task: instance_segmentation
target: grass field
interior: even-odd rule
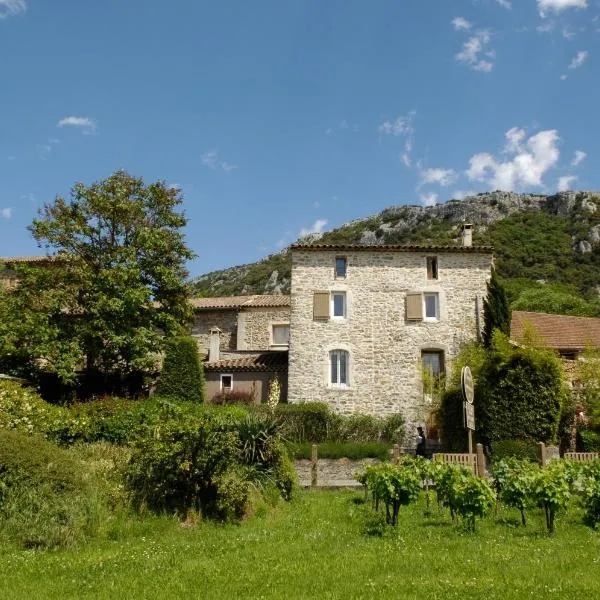
[[[366,508],[357,504],[363,493],[349,492],[303,492],[295,503],[280,507],[266,517],[254,517],[243,524],[222,526],[204,523],[188,530],[166,517],[116,523],[108,539],[96,540],[77,550],[43,552],[0,549],[0,595],[1,599],[132,598],[311,598],[478,599],[547,598],[589,599],[600,598],[600,533],[581,525],[581,513],[576,508],[558,518],[556,535],[550,539],[544,533],[541,515],[534,514],[527,529],[516,525],[518,514],[504,511],[498,524],[491,519],[481,523],[476,534],[470,534],[450,523],[446,513],[423,517],[423,504],[401,509],[399,526],[380,537],[369,537],[361,533]]]

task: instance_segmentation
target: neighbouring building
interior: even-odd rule
[[[323,401],[339,412],[377,414],[403,413],[408,423],[417,424],[426,422],[432,399],[424,385],[424,379],[434,380],[442,376],[463,343],[477,338],[482,323],[481,312],[493,261],[491,248],[470,246],[470,231],[466,232],[463,247],[451,247],[296,244],[292,249],[291,303],[288,381],[288,400],[291,404],[306,401]]]
[[[561,315],[522,311],[512,311],[510,340],[518,344],[526,345],[531,343],[555,350],[563,360],[563,364],[567,377],[571,383],[577,385],[577,361],[588,346],[600,348],[600,318]]]
[[[207,396],[209,401],[217,395],[234,391],[252,393],[256,402],[265,402],[268,397],[270,382],[277,376],[281,386],[281,401],[287,401],[287,370],[290,329],[290,297],[285,295],[255,295],[217,298],[195,298],[191,300],[194,311],[192,334],[198,341],[199,351],[205,360],[204,364]]]
[[[55,260],[53,257],[45,256],[22,256],[20,257],[0,257],[0,288],[7,290],[12,290],[18,285],[19,277],[16,267],[24,265],[47,266]]]

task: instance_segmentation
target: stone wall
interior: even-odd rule
[[[325,459],[319,458],[317,462],[317,487],[362,487],[355,478],[356,474],[364,470],[364,467],[380,463],[379,459],[371,458],[367,458],[360,460],[351,460],[346,458],[334,459]],[[298,476],[299,484],[303,487],[310,487],[312,479],[312,462],[309,460],[294,460],[294,466]]]
[[[290,320],[290,307],[279,307],[265,308],[254,307],[246,308],[238,314],[238,350],[266,350],[273,349],[271,333],[273,324],[289,324]]]
[[[207,354],[209,349],[210,335],[210,329],[215,326],[222,330],[220,338],[221,349],[225,351],[229,350],[233,351],[237,349],[237,310],[211,310],[209,311],[196,311],[194,315],[194,324],[192,328],[192,336],[196,338],[199,347],[199,351],[201,355]]]
[[[226,351],[243,350],[260,351],[272,349],[271,342],[271,328],[273,324],[290,323],[290,307],[249,307],[241,309],[196,311],[192,335],[197,339],[200,352],[207,353],[209,348],[210,329],[215,326],[221,329],[221,350]]]
[[[233,377],[233,391],[253,392],[256,404],[266,403],[268,399],[270,381],[277,375],[280,381],[281,389],[280,401],[285,402],[287,399],[287,372],[268,372],[244,371],[227,372],[223,371],[223,374],[231,374]],[[206,398],[210,403],[214,396],[220,393],[220,377],[221,373],[213,371],[205,371],[206,391]]]
[[[341,413],[362,413],[382,415],[401,412],[407,420],[407,434],[415,424],[424,422],[430,406],[423,393],[422,384],[421,351],[429,349],[444,351],[446,366],[456,356],[462,343],[476,337],[476,304],[481,310],[492,259],[491,255],[472,252],[438,253],[438,280],[427,280],[426,258],[433,253],[397,251],[361,251],[343,252],[294,250],[292,258],[291,327],[288,402],[324,401]],[[435,322],[408,322],[405,318],[405,299],[407,292],[427,292],[439,292],[440,302],[440,320]],[[347,295],[347,319],[313,320],[313,295],[315,291],[344,291]],[[349,385],[344,388],[332,388],[329,383],[329,352],[335,349],[347,350],[350,354]],[[334,260],[340,254],[347,256],[347,278],[339,280],[334,279]]]

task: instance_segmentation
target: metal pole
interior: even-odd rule
[[[473,446],[472,435],[472,431],[470,428],[468,431],[468,450],[469,454],[473,454]]]

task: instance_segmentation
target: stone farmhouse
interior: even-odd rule
[[[208,400],[221,393],[234,391],[251,392],[258,403],[267,400],[270,381],[277,376],[281,384],[281,402],[323,401],[342,413],[387,414],[401,412],[409,423],[426,423],[433,398],[429,384],[441,378],[463,343],[478,336],[482,325],[481,312],[493,261],[491,248],[471,246],[470,226],[465,226],[462,246],[395,246],[299,244],[292,247],[291,295],[263,295],[193,299],[194,320],[192,330],[204,362]],[[3,259],[6,264],[26,259]]]

